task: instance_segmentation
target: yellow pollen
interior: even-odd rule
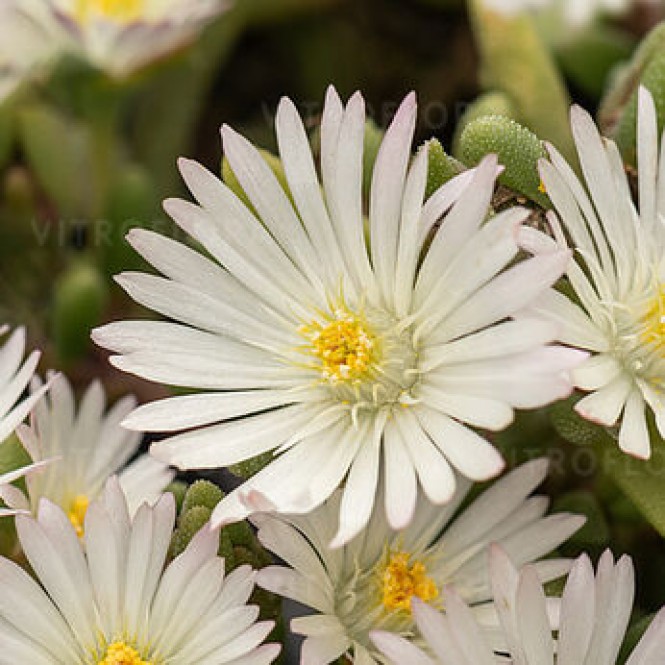
[[[335,311],[334,318],[323,325],[317,321],[301,327],[300,331],[311,343],[311,353],[320,361],[323,377],[331,383],[349,382],[353,383],[365,375],[372,366],[375,354],[375,338],[364,320],[345,309]]]
[[[136,650],[123,642],[116,642],[109,645],[107,649],[106,654],[103,660],[98,661],[97,665],[155,665],[150,661],[144,661]]]
[[[87,496],[83,495],[77,495],[72,501],[69,508],[68,516],[75,529],[78,536],[81,537],[84,535],[84,520],[89,504],[89,500]]]
[[[426,602],[436,599],[439,594],[436,584],[427,574],[425,565],[419,561],[415,561],[410,565],[410,555],[404,552],[398,551],[391,554],[388,563],[382,573],[382,601],[385,608],[389,610],[405,610],[410,611],[410,604],[412,597],[416,596]]]
[[[74,17],[81,23],[86,23],[92,18],[98,16],[119,23],[129,23],[142,17],[144,10],[144,0],[76,0],[74,13]]]
[[[544,194],[547,194],[547,190],[542,180],[541,180],[538,187],[538,191],[539,191]]]
[[[641,336],[643,342],[652,346],[665,358],[665,284],[661,284],[658,289],[658,293],[652,301],[643,318],[644,327]]]

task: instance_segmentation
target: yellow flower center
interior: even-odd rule
[[[84,523],[85,517],[89,504],[89,500],[87,496],[83,495],[77,495],[72,501],[69,508],[68,516],[75,529],[78,536],[81,537],[84,535]]]
[[[389,610],[410,610],[410,603],[413,595],[426,602],[436,599],[439,595],[439,591],[434,581],[428,576],[425,565],[420,561],[410,562],[410,554],[400,551],[390,553],[390,558],[381,575],[382,601],[385,608]]]
[[[643,342],[650,345],[656,349],[661,355],[665,356],[665,283],[659,286],[658,292],[649,306],[646,313],[643,318],[644,327],[642,331],[641,338]]]
[[[123,642],[115,642],[108,646],[105,657],[101,660],[97,662],[97,665],[155,665],[150,661],[144,661],[136,650]]]
[[[323,378],[333,384],[356,382],[368,373],[375,361],[376,349],[376,339],[363,317],[354,314],[345,308],[339,308],[325,322],[314,321],[308,325],[301,326],[300,333],[306,337],[311,345],[310,352],[319,361]]]
[[[74,15],[77,20],[81,23],[85,23],[95,16],[101,17],[119,23],[129,23],[138,19],[143,15],[144,9],[144,0],[76,0],[75,4]]]

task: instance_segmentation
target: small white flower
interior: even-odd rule
[[[602,139],[589,115],[579,107],[572,108],[572,128],[588,193],[558,152],[549,145],[551,161],[541,162],[541,176],[549,196],[576,250],[576,261],[570,263],[567,276],[580,304],[552,290],[526,311],[525,316],[543,315],[561,326],[560,341],[595,353],[571,373],[576,386],[591,393],[576,404],[576,409],[582,416],[605,426],[615,426],[621,419],[618,437],[620,449],[641,458],[649,458],[651,450],[646,414],[647,405],[654,411],[659,432],[665,437],[665,220],[665,159],[660,159],[655,109],[651,95],[645,88],[639,94],[637,150],[639,177],[639,213],[634,204],[621,158],[614,142]],[[553,214],[551,220],[560,247],[567,243]]]
[[[16,432],[34,462],[52,462],[45,467],[26,476],[28,496],[13,486],[0,486],[0,496],[11,509],[36,511],[42,498],[46,498],[61,507],[69,517],[77,532],[82,535],[85,516],[89,503],[101,493],[108,478],[118,472],[134,454],[139,446],[142,434],[127,431],[120,426],[120,421],[137,405],[134,397],[127,397],[117,402],[109,412],[105,413],[106,397],[101,383],[94,381],[86,391],[77,410],[71,385],[62,374],[52,379],[49,394],[36,405],[32,414],[30,426],[20,425]],[[175,474],[162,463],[143,454],[120,473],[119,481],[126,495],[132,516],[143,502],[155,503]],[[33,390],[41,392],[40,382],[35,380]]]
[[[199,206],[180,200],[166,201],[165,208],[180,226],[204,246],[214,261],[179,243],[142,229],[131,232],[129,241],[164,277],[135,273],[119,275],[118,281],[135,300],[179,322],[139,321],[117,322],[93,332],[95,341],[119,354],[110,359],[116,367],[149,379],[205,391],[146,405],[126,420],[127,427],[160,431],[192,430],[153,445],[153,455],[180,468],[224,467],[275,449],[277,458],[219,504],[212,518],[215,524],[242,519],[256,511],[307,512],[319,505],[344,481],[340,528],[334,542],[340,546],[362,530],[370,517],[380,476],[385,477],[385,504],[389,523],[398,530],[408,524],[414,512],[419,483],[431,502],[444,505],[455,493],[454,467],[472,480],[487,480],[503,469],[502,456],[470,426],[499,431],[512,421],[514,408],[536,408],[568,394],[571,388],[566,371],[582,358],[573,350],[547,345],[556,335],[556,326],[540,321],[506,321],[557,280],[569,262],[569,250],[536,257],[509,267],[518,252],[518,229],[529,213],[516,207],[485,222],[498,169],[493,156],[424,199],[428,168],[426,148],[410,161],[417,109],[414,94],[405,98],[384,138],[374,168],[369,206],[369,247],[366,243],[362,194],[362,173],[365,114],[363,97],[356,93],[345,108],[333,88],[329,89],[321,126],[321,187],[302,121],[290,100],[281,100],[276,119],[279,149],[294,206],[258,150],[228,127],[222,129],[225,153],[254,210],[247,209],[226,185],[198,164],[182,159],[180,169]]]
[[[0,445],[6,441],[39,401],[47,389],[45,385],[26,399],[20,400],[33,376],[41,354],[37,351],[33,351],[28,358],[24,361],[26,335],[24,328],[17,328],[0,348]],[[43,461],[35,464],[0,475],[0,485],[13,482],[30,470],[43,466]],[[8,332],[8,326],[0,326],[0,337]],[[7,513],[6,508],[0,508],[0,516]]]
[[[260,645],[272,628],[273,622],[256,623],[259,607],[245,605],[254,587],[255,571],[244,565],[225,577],[223,560],[216,556],[220,534],[205,527],[194,537],[186,550],[163,570],[175,520],[175,501],[168,492],[153,507],[143,504],[132,522],[121,487],[113,477],[100,497],[89,507],[85,523],[85,549],[63,510],[45,499],[41,502],[37,518],[20,514],[15,520],[22,547],[39,583],[9,559],[0,558],[0,645],[0,665],[224,665],[268,665],[279,654],[279,645]]]
[[[615,564],[611,553],[607,550],[600,559],[596,576],[588,556],[582,555],[573,563],[560,603],[557,624],[552,627],[541,580],[532,565],[518,571],[500,546],[493,545],[490,555],[490,566],[495,602],[507,648],[500,657],[487,641],[471,610],[453,589],[449,591],[444,614],[414,598],[413,613],[419,631],[427,646],[427,653],[408,641],[394,634],[378,631],[371,636],[377,647],[394,665],[494,665],[499,662],[521,665],[587,665],[591,663],[615,665],[632,610],[634,591],[634,573],[631,559],[625,555]],[[625,665],[651,665],[662,662],[665,645],[665,607],[654,619],[627,661]],[[552,637],[552,628],[558,630],[556,645]]]
[[[91,63],[117,77],[124,77],[195,40],[208,22],[223,12],[228,5],[224,0],[4,0],[13,25],[22,23],[42,32],[44,37],[43,48],[49,48],[53,54],[74,53],[88,59]],[[12,32],[7,24],[6,31],[9,36]],[[0,37],[5,31],[0,27]]]
[[[257,581],[260,586],[308,606],[318,613],[294,619],[291,625],[292,631],[305,635],[301,662],[310,665],[327,663],[346,653],[353,656],[355,664],[374,664],[376,655],[369,638],[370,630],[381,629],[405,635],[411,635],[415,625],[409,609],[412,598],[417,597],[438,608],[447,606],[446,586],[453,584],[459,593],[488,624],[488,634],[496,634],[497,623],[487,573],[487,547],[494,541],[500,542],[520,564],[534,561],[547,554],[564,541],[584,523],[584,517],[562,513],[545,516],[549,502],[542,496],[528,497],[547,474],[547,460],[539,460],[523,465],[498,481],[465,509],[458,517],[453,518],[468,490],[468,484],[461,482],[453,501],[443,508],[435,506],[423,499],[419,504],[413,524],[401,532],[392,531],[380,511],[376,511],[364,532],[342,548],[330,549],[328,543],[335,532],[340,494],[336,492],[323,506],[306,516],[256,516],[251,519],[259,526],[258,536],[261,543],[292,567],[272,566],[260,570]],[[563,559],[547,559],[533,564],[543,580],[555,579],[568,572],[569,562]]]

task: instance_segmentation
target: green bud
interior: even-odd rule
[[[511,119],[501,116],[486,116],[469,123],[460,137],[460,149],[462,161],[469,166],[479,163],[484,156],[491,153],[497,154],[500,162],[506,168],[498,180],[504,185],[526,196],[544,207],[550,207],[548,198],[543,194],[538,168],[538,161],[547,155],[537,136]]]
[[[267,452],[245,461],[232,465],[228,467],[231,473],[244,479],[248,479],[257,473],[273,460],[273,455],[271,451]]]
[[[521,12],[510,16],[506,16],[488,7],[483,0],[470,0],[468,4],[472,27],[480,55],[481,65],[481,81],[484,89],[505,93],[517,113],[516,119],[544,140],[549,140],[572,162],[575,158],[574,144],[568,121],[569,99],[564,82],[548,48],[539,35],[529,12]]]
[[[195,506],[180,514],[178,525],[173,534],[171,542],[171,555],[175,557],[182,553],[196,534],[211,518],[212,510],[204,506]]]
[[[249,565],[254,568],[259,568],[256,552],[250,548],[242,546],[234,546],[233,550],[234,554],[234,559],[236,567],[243,565]]]
[[[254,533],[249,525],[246,521],[239,522],[227,525],[223,530],[228,536],[231,542],[235,545],[251,548],[255,548],[258,544]]]
[[[517,112],[508,96],[502,92],[491,91],[481,95],[472,103],[465,110],[456,127],[453,142],[453,154],[460,159],[460,139],[466,126],[475,120],[487,116],[502,116],[514,119],[517,117]]]
[[[191,484],[186,492],[183,503],[182,512],[186,513],[195,507],[205,507],[212,511],[223,498],[223,492],[218,486],[211,482],[206,480],[200,479]]]
[[[563,400],[554,404],[549,411],[550,420],[557,433],[565,440],[578,445],[590,445],[599,441],[603,436],[603,430],[598,426],[580,416],[573,408],[578,398],[570,398],[572,399]]]
[[[459,162],[453,158],[447,155],[441,144],[436,138],[432,138],[424,144],[428,150],[428,172],[425,199],[428,198],[444,184],[464,170],[464,166]]]
[[[90,330],[100,323],[109,295],[109,285],[96,267],[85,260],[77,260],[72,263],[63,274],[58,277],[55,283],[53,298],[53,335],[59,359],[64,363],[70,363],[79,359],[91,348]]]
[[[189,486],[184,481],[175,480],[166,487],[165,492],[169,492],[173,494],[176,502],[176,508],[178,513],[181,512],[185,495]]]

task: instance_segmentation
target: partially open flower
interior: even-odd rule
[[[383,629],[407,636],[412,635],[415,626],[411,611],[411,602],[416,598],[436,609],[446,608],[448,601],[446,586],[453,585],[482,621],[491,645],[499,629],[487,569],[487,550],[491,542],[499,540],[521,564],[534,561],[534,568],[543,580],[555,579],[568,571],[569,560],[556,558],[537,561],[562,543],[584,523],[584,517],[563,513],[546,516],[548,500],[541,496],[529,496],[546,474],[547,464],[544,459],[525,464],[496,482],[455,518],[456,510],[466,495],[469,487],[463,481],[452,503],[441,509],[422,499],[413,523],[403,531],[396,532],[390,528],[380,511],[375,512],[366,530],[344,547],[332,550],[327,545],[336,528],[339,492],[313,513],[303,516],[257,516],[251,519],[259,526],[259,541],[292,567],[273,566],[260,570],[257,581],[260,586],[306,605],[313,611],[292,621],[291,630],[306,636],[301,663],[328,663],[346,653],[355,663],[370,665],[380,660],[369,638],[371,630]]]
[[[41,502],[37,518],[21,515],[17,517],[17,529],[23,550],[36,576],[37,582],[14,562],[0,558],[0,645],[0,664],[5,665],[28,664],[33,665],[184,665],[269,665],[280,651],[278,644],[260,645],[274,625],[270,622],[256,622],[260,608],[246,605],[253,588],[255,572],[248,566],[241,566],[225,577],[223,559],[218,558],[219,533],[204,527],[185,551],[163,569],[175,520],[174,495],[166,494],[152,507],[144,504],[131,521],[123,492],[115,479],[110,480],[103,494],[90,506],[85,519],[84,549],[66,513],[46,499]]]
[[[139,457],[123,469],[128,460],[135,454],[140,444],[141,434],[127,431],[120,426],[120,422],[136,405],[134,397],[127,397],[117,402],[109,411],[105,412],[106,398],[102,384],[96,381],[89,386],[77,410],[72,387],[62,374],[51,379],[51,392],[35,407],[29,426],[20,425],[17,434],[35,463],[43,462],[46,466],[26,475],[27,497],[16,487],[0,484],[0,496],[11,509],[36,511],[43,497],[62,507],[77,531],[82,536],[85,516],[89,505],[102,491],[108,478],[118,473],[132,516],[143,502],[155,503],[175,474],[166,465],[145,455]],[[41,383],[36,379],[33,384],[34,393],[41,393]]]
[[[454,590],[449,590],[446,612],[441,613],[418,600],[413,600],[413,615],[426,646],[424,651],[402,637],[382,631],[374,631],[372,638],[378,649],[396,665],[495,665],[498,661],[518,665],[583,665],[593,663],[616,664],[631,613],[634,594],[634,573],[631,559],[625,555],[616,564],[610,552],[606,551],[601,558],[595,575],[589,558],[584,554],[574,562],[560,602],[555,626],[551,625],[541,580],[532,565],[518,571],[502,549],[494,544],[490,558],[492,584],[505,646],[498,654],[486,639],[471,610]],[[627,665],[649,665],[661,662],[665,643],[665,609],[661,609],[626,662]],[[553,627],[557,630],[556,643],[553,637]]]

